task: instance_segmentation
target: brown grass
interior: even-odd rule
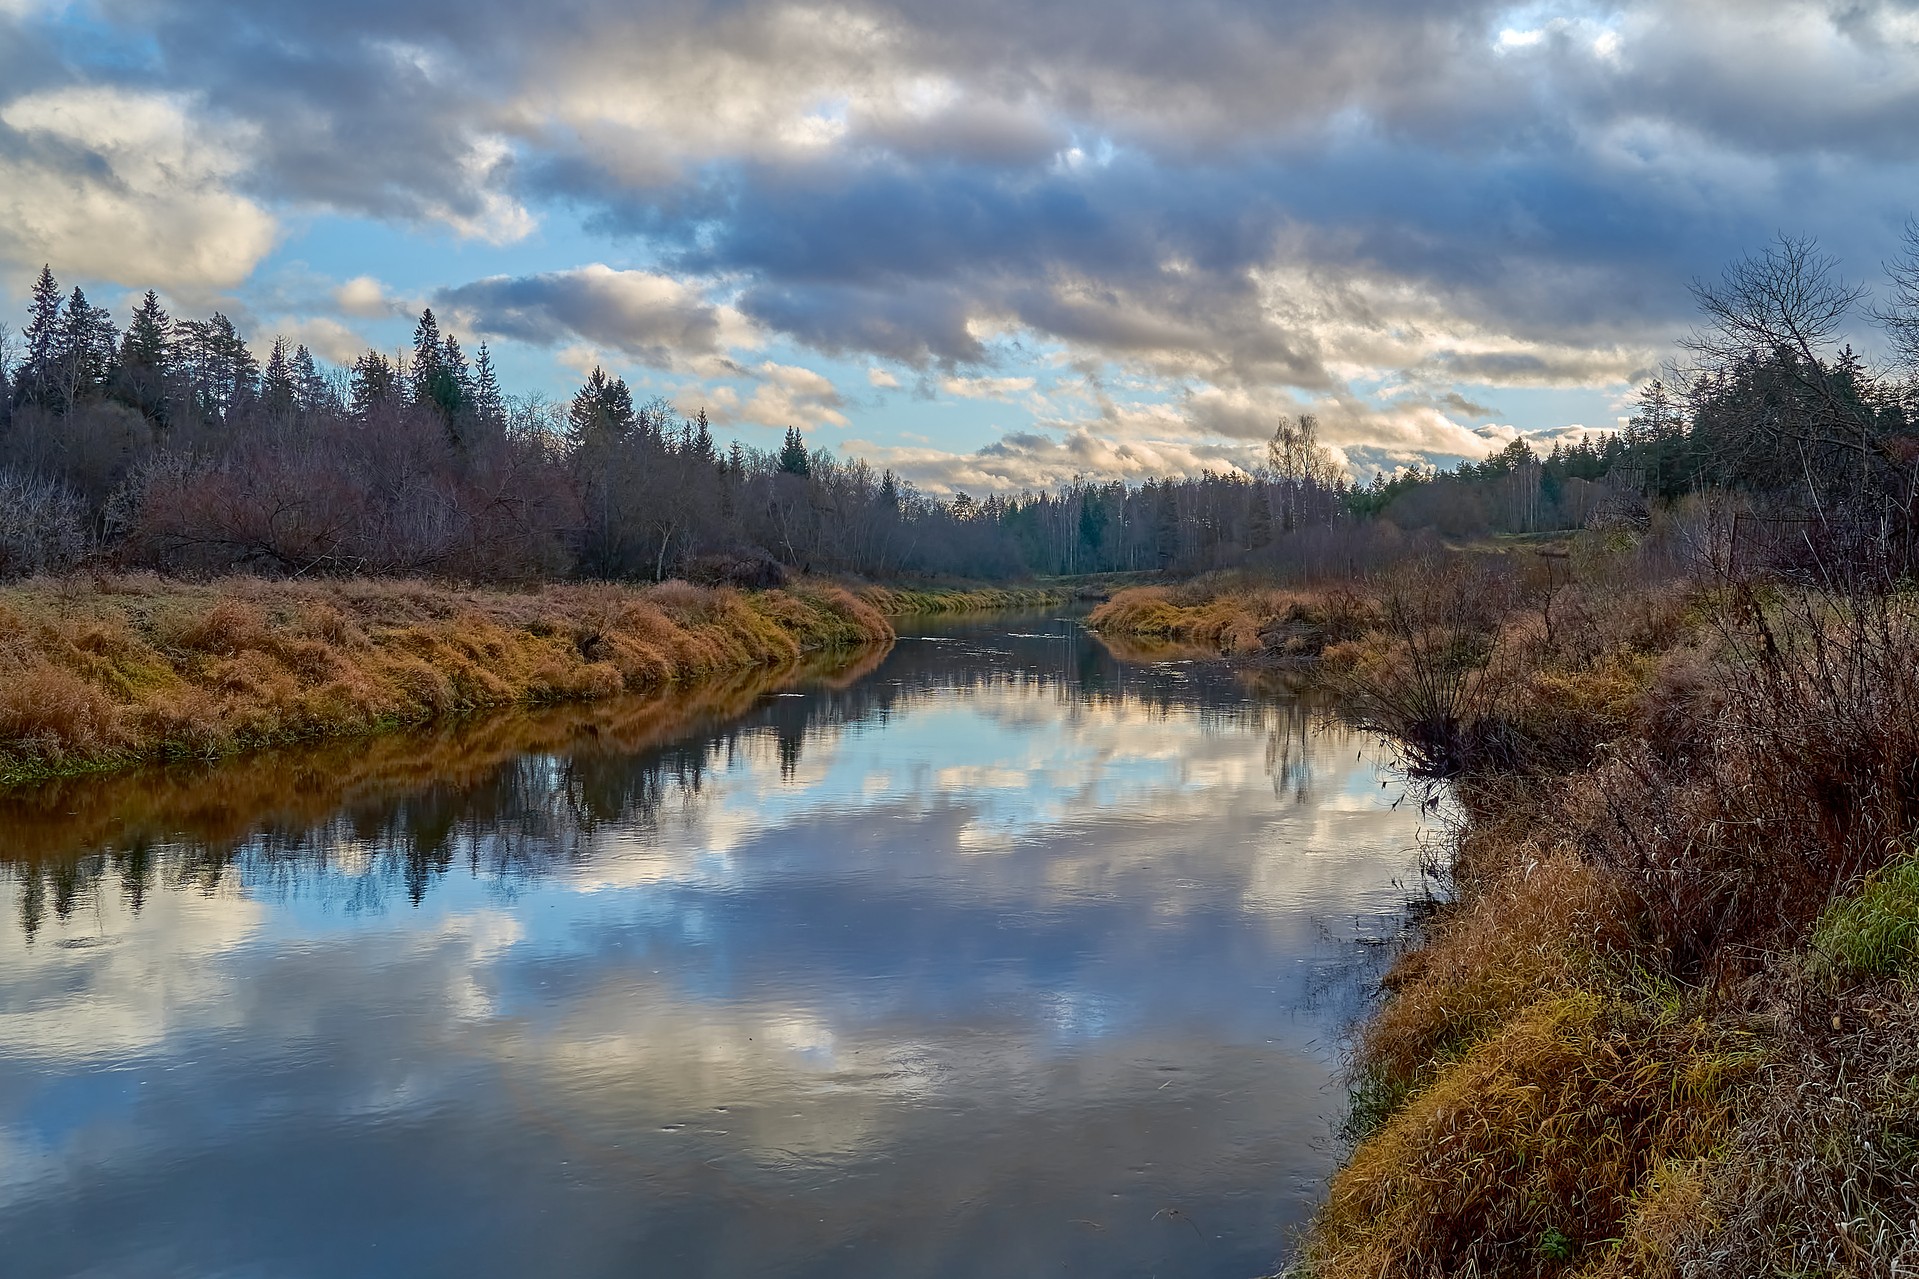
[[[229,847],[262,827],[308,828],[343,810],[388,804],[442,785],[459,791],[474,787],[505,763],[526,753],[564,754],[575,760],[629,755],[745,713],[769,691],[807,680],[839,687],[866,674],[886,654],[883,645],[852,651],[823,651],[789,665],[754,667],[715,676],[689,687],[632,694],[599,701],[508,709],[492,714],[446,720],[369,739],[336,739],[263,749],[238,759],[207,762],[192,760],[144,764],[106,776],[56,778],[0,794],[0,825],[8,834],[0,855],[19,865],[64,860],[74,849],[132,845],[180,838],[210,846]]]
[[[1066,588],[1030,587],[914,588],[869,586],[859,590],[859,596],[887,617],[899,617],[1042,608],[1060,605],[1071,596]]]
[[[647,589],[575,584],[516,594],[399,581],[292,583],[236,578],[195,586],[136,577],[90,583],[35,581],[0,591],[0,783],[92,770],[160,757],[215,756],[277,743],[367,732],[490,708],[597,699],[702,680],[741,669],[790,665],[807,653],[886,643],[893,630],[875,606],[836,585],[810,585],[751,594],[670,583]]]
[[[1327,645],[1357,636],[1378,623],[1378,603],[1368,592],[1345,586],[1307,590],[1282,590],[1226,578],[1206,580],[1180,587],[1146,586],[1119,591],[1088,617],[1088,626],[1109,637],[1188,644],[1233,657],[1304,661],[1318,657]]]

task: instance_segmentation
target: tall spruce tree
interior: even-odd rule
[[[442,339],[437,320],[431,308],[426,308],[420,316],[413,334],[411,358],[406,371],[414,403],[423,404],[433,400],[435,384],[444,369]]]
[[[486,425],[496,427],[504,423],[506,416],[504,397],[491,359],[489,347],[483,341],[476,352],[473,368],[473,385],[472,406],[475,418]]]
[[[284,336],[276,336],[262,379],[261,398],[263,406],[274,419],[282,422],[291,420],[298,407],[298,388],[291,354]]]
[[[168,391],[173,369],[173,324],[154,291],[148,290],[131,317],[120,346],[117,380],[119,398],[155,423],[164,426],[167,418]]]
[[[786,431],[782,447],[778,455],[778,468],[782,473],[804,477],[810,473],[810,459],[801,433],[797,428],[789,427]]]
[[[322,372],[308,347],[302,343],[296,347],[291,361],[296,407],[300,415],[311,416],[338,407],[337,396],[332,384]]]
[[[44,265],[30,296],[28,322],[22,331],[23,349],[20,372],[15,381],[15,396],[18,403],[45,404],[56,391],[55,362],[63,298],[58,283],[48,265]]]
[[[351,409],[355,416],[365,419],[399,390],[399,377],[391,361],[377,350],[368,350],[355,360],[352,370],[350,387]]]
[[[205,321],[183,321],[177,324],[179,364],[199,412],[206,418],[225,421],[258,394],[259,363],[230,319],[217,310]]]
[[[76,286],[68,298],[56,325],[54,348],[54,372],[60,409],[69,411],[84,400],[93,398],[104,392],[112,375],[118,336],[107,310],[91,304],[80,287]]]
[[[575,441],[582,444],[625,437],[633,431],[637,421],[628,385],[620,378],[610,378],[601,367],[595,366],[569,406],[568,418],[570,431]]]

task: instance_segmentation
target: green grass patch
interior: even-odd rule
[[[1909,852],[1870,877],[1856,893],[1830,906],[1820,918],[1812,943],[1815,969],[1823,975],[1853,980],[1896,977],[1911,980],[1919,978],[1919,853]]]

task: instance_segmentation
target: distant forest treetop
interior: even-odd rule
[[[108,312],[43,268],[17,341],[0,331],[0,577],[65,570],[90,561],[184,573],[377,574],[520,582],[573,576],[773,583],[789,571],[987,578],[1153,569],[1185,573],[1247,564],[1303,575],[1356,568],[1398,554],[1408,533],[1530,532],[1645,519],[1651,505],[1705,492],[1737,492],[1908,564],[1919,466],[1919,229],[1910,229],[1883,302],[1871,309],[1891,354],[1871,368],[1843,340],[1867,296],[1810,242],[1786,239],[1694,288],[1706,320],[1669,378],[1647,384],[1625,429],[1555,445],[1542,457],[1523,436],[1489,458],[1447,471],[1415,467],[1356,485],[1332,463],[1310,414],[1279,419],[1260,468],[1135,483],[1084,476],[1051,492],[936,498],[887,471],[808,447],[796,428],[773,450],[717,445],[704,409],[688,415],[661,399],[636,404],[625,380],[596,367],[567,404],[505,393],[484,342],[469,353],[429,310],[420,315],[410,350],[393,357],[371,350],[341,369],[277,338],[263,366],[227,316],[173,319],[150,290],[121,331]]]

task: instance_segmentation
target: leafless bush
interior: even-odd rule
[[[84,559],[91,547],[82,500],[72,490],[57,482],[0,469],[0,579],[69,571]]]
[[[1498,709],[1509,690],[1496,657],[1503,620],[1517,598],[1517,581],[1503,562],[1438,558],[1405,567],[1382,593],[1384,619],[1378,637],[1330,654],[1347,708],[1360,727],[1389,736],[1398,743],[1413,773],[1444,779],[1477,768],[1496,768],[1511,761]]]
[[[1831,597],[1807,591],[1746,592],[1729,620],[1709,678],[1713,694],[1692,709],[1711,718],[1695,751],[1658,751],[1646,741],[1627,743],[1569,793],[1566,836],[1591,860],[1618,873],[1633,891],[1648,947],[1675,971],[1689,975],[1740,972],[1802,933],[1828,901],[1884,861],[1899,839],[1919,825],[1919,632],[1910,598],[1886,595]]]

